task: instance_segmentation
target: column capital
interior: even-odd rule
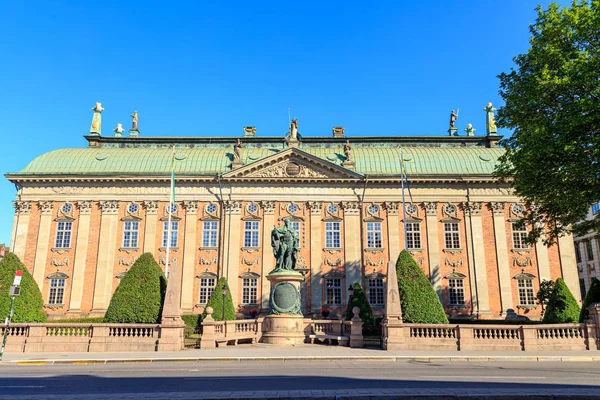
[[[345,215],[351,216],[354,215],[359,215],[360,213],[360,203],[357,201],[343,201],[342,203],[342,207],[344,211]]]
[[[311,215],[320,215],[322,211],[323,203],[322,201],[309,201],[308,204],[309,209],[310,207]]]
[[[53,201],[39,201],[38,203],[38,207],[40,210],[42,214],[49,214],[52,212],[53,208]]]
[[[32,202],[30,201],[13,201],[13,205],[15,208],[15,212],[21,214],[29,214],[31,210]]]
[[[120,202],[117,200],[104,200],[99,202],[102,213],[103,214],[110,215],[114,215],[118,214],[119,210],[119,206]]]
[[[90,214],[92,210],[92,201],[86,200],[84,201],[78,201],[77,200],[76,205],[80,212],[80,214]]]
[[[275,201],[267,200],[265,201],[261,201],[260,203],[263,208],[265,214],[269,214],[270,215],[275,213]]]
[[[152,201],[145,201],[144,200],[143,205],[146,210],[146,214],[149,215],[155,215],[157,214],[158,206],[158,201],[150,200]]]
[[[437,214],[437,208],[438,202],[436,201],[432,201],[434,202],[424,202],[423,204],[426,210],[426,215],[429,216],[436,216]]]
[[[491,202],[490,205],[492,209],[494,215],[504,215],[505,205],[505,203],[503,202]]]
[[[396,216],[399,214],[399,210],[400,202],[385,201],[384,204],[389,216]]]
[[[241,212],[242,202],[237,200],[228,200],[224,201],[224,206],[225,210],[231,213],[238,214],[242,213]]]
[[[463,202],[463,207],[466,213],[473,216],[481,215],[481,211],[483,204],[482,202]]]
[[[192,215],[196,215],[197,213],[198,206],[199,202],[194,200],[190,201],[183,201],[184,208],[186,209],[186,214]]]

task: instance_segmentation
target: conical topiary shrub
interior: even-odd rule
[[[579,322],[583,324],[586,314],[587,308],[592,304],[596,303],[600,303],[600,282],[597,278],[593,278],[589,289],[587,293],[583,302],[582,307],[579,318]]]
[[[212,316],[215,321],[223,321],[223,301],[222,288],[224,284],[227,288],[227,294],[225,298],[225,307],[224,320],[236,320],[236,314],[229,286],[225,277],[221,277],[218,281],[210,297],[206,307],[213,307],[213,312]],[[204,311],[202,315],[202,321],[206,316],[206,311]]]
[[[165,292],[167,283],[162,270],[150,253],[143,253],[135,262],[131,268],[125,275],[114,293],[104,318],[104,322],[111,323],[160,323]]]
[[[416,262],[407,250],[403,250],[400,254],[396,266],[398,285],[401,302],[403,321],[407,323],[418,323],[447,324],[448,320],[438,296],[426,275],[421,270]]]
[[[577,323],[580,315],[580,308],[576,300],[562,278],[558,278],[556,281],[542,321],[544,323]]]
[[[12,321],[13,323],[42,322],[46,322],[46,315],[43,310],[44,303],[41,292],[33,277],[15,254],[8,252],[0,262],[0,320],[2,323],[9,313],[11,301],[9,294],[9,290],[14,280],[16,270],[23,270],[20,286],[21,290],[19,297],[15,297]]]
[[[361,287],[357,282],[352,285],[353,289],[353,294],[348,303],[345,318],[346,320],[350,320],[353,318],[353,314],[352,309],[355,307],[359,307],[360,311],[359,316],[365,325],[375,325],[375,320],[373,312],[371,307],[366,296]]]

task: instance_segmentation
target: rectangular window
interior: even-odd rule
[[[257,279],[253,278],[243,278],[242,285],[242,304],[257,304]]]
[[[367,222],[367,248],[382,248],[382,243],[381,222]]]
[[[449,291],[449,305],[465,305],[464,292],[464,279],[449,279],[449,283],[448,287]]]
[[[421,249],[420,223],[406,223],[406,229],[407,243],[408,249]]]
[[[259,247],[259,221],[245,221],[244,242],[244,247],[251,247],[255,248]]]
[[[512,223],[513,244],[513,248],[518,249],[526,249],[529,247],[526,242],[527,237],[528,233],[525,225],[520,226],[518,223]]]
[[[580,288],[581,298],[583,299],[585,298],[587,293],[586,294],[585,280],[583,279],[579,279]]]
[[[326,304],[331,305],[342,305],[342,287],[340,278],[327,278],[326,281]]]
[[[48,304],[52,304],[56,305],[63,304],[63,300],[65,283],[65,279],[51,279],[50,283],[50,287]]]
[[[123,242],[123,248],[137,248],[138,244],[138,236],[139,222],[135,221],[124,221]]]
[[[580,247],[580,242],[576,242],[574,248],[575,248],[576,262],[578,263],[582,262],[581,252]]]
[[[325,230],[326,248],[340,248],[340,222],[326,222],[325,226]]]
[[[202,247],[217,247],[218,229],[218,221],[204,221],[203,224],[203,234]]]
[[[445,237],[445,249],[460,249],[459,223],[452,223],[446,222],[448,223],[444,223]]]
[[[535,305],[535,299],[533,285],[533,280],[527,279],[518,279],[519,305],[524,306],[531,306]]]
[[[55,248],[70,248],[70,243],[72,226],[72,222],[58,222],[57,227],[56,235]]]
[[[207,304],[210,297],[215,288],[216,280],[215,278],[200,278],[199,300],[199,304]]]
[[[593,261],[594,259],[594,254],[593,250],[592,243],[591,241],[586,241],[585,244],[587,253],[587,257],[588,261]]]
[[[371,305],[379,306],[384,305],[384,283],[382,278],[376,278],[372,279],[368,279],[369,301]]]
[[[179,221],[171,221],[171,234],[170,247],[177,247],[178,237],[178,225]],[[163,225],[163,234],[162,247],[167,247],[168,228],[169,226],[168,221],[165,221]]]
[[[600,203],[597,203],[592,205],[592,214],[594,215],[598,214],[598,213],[600,210]]]

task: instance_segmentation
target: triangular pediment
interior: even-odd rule
[[[296,148],[290,148],[283,151],[252,163],[235,169],[223,175],[223,179],[248,179],[253,180],[274,179],[297,180],[359,180],[363,179],[363,175],[350,170],[320,158]]]

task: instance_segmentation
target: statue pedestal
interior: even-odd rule
[[[263,343],[279,345],[294,345],[304,343],[305,338],[304,327],[304,318],[301,312],[300,282],[304,281],[304,277],[301,273],[291,270],[284,270],[286,271],[273,272],[266,276],[271,284],[270,297],[269,301],[270,307],[269,315],[265,317],[263,324],[263,335],[262,339]]]
[[[291,139],[291,138],[287,140],[287,143],[288,147],[293,147],[298,148],[300,143],[300,141],[296,139]]]
[[[449,128],[448,132],[449,134],[449,136],[458,136],[458,132],[457,134],[458,128],[453,127],[455,128]]]

